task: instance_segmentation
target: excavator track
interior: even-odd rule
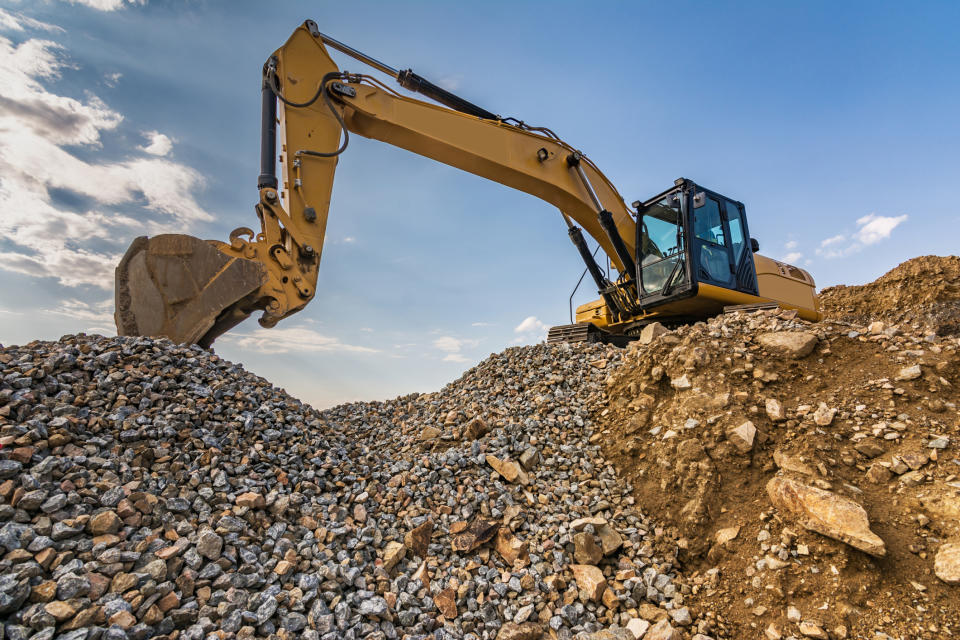
[[[612,334],[597,327],[591,323],[585,322],[551,327],[548,332],[547,344],[567,343],[571,344],[584,343],[603,343],[623,347],[636,338],[635,336]]]
[[[600,342],[598,331],[595,326],[590,323],[576,323],[574,324],[562,325],[551,327],[548,332],[547,341],[548,344],[592,342]]]

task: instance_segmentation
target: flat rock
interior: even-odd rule
[[[799,630],[802,635],[806,637],[814,638],[817,640],[829,640],[829,635],[823,627],[821,623],[817,621],[803,620],[799,625]]]
[[[495,548],[508,566],[523,565],[529,562],[528,544],[513,534],[506,527],[501,527],[496,538]]]
[[[777,400],[773,398],[768,398],[765,403],[765,411],[770,420],[774,422],[783,422],[786,418],[785,411],[781,403]]]
[[[791,455],[779,449],[774,451],[773,459],[776,465],[785,471],[798,474],[810,476],[814,475],[814,469],[808,465],[797,455]]]
[[[53,601],[44,605],[44,610],[52,616],[59,622],[64,621],[72,617],[76,614],[77,610],[73,605],[68,602],[62,601]]]
[[[809,355],[817,345],[818,339],[815,334],[804,331],[779,331],[758,335],[757,340],[765,349],[774,354],[794,359],[802,359]]]
[[[718,544],[722,545],[734,539],[738,536],[740,530],[740,526],[734,526],[732,527],[725,528],[718,530],[715,534],[715,539]]]
[[[852,500],[822,489],[808,485],[797,480],[781,476],[775,476],[767,484],[767,493],[773,505],[782,511],[795,517],[801,525],[810,530],[843,542],[874,556],[883,557],[886,553],[885,542],[870,530],[868,516],[862,506]]]
[[[626,625],[626,629],[631,632],[632,636],[636,640],[642,639],[651,626],[649,622],[640,618],[631,618]]]
[[[727,439],[736,449],[742,453],[749,453],[753,448],[756,431],[754,424],[750,421],[746,421],[727,432]]]
[[[464,430],[464,437],[471,440],[477,440],[490,431],[490,428],[483,419],[478,416],[469,421]]]
[[[922,376],[922,370],[920,365],[916,364],[900,369],[896,378],[897,381],[910,381],[918,379]]]
[[[617,550],[623,545],[623,540],[619,533],[614,528],[608,524],[600,525],[596,530],[600,541],[601,550],[604,556],[609,556]]]
[[[87,523],[87,527],[90,533],[95,536],[116,533],[122,524],[121,520],[114,511],[110,510],[93,515]]]
[[[390,572],[403,558],[408,550],[404,544],[397,541],[391,541],[386,544],[382,555],[384,571]]]
[[[586,595],[590,599],[596,602],[600,602],[604,592],[607,588],[607,583],[601,570],[597,566],[582,564],[574,564],[570,566],[578,586]]]
[[[432,536],[434,525],[433,520],[428,520],[405,534],[404,541],[406,548],[412,552],[415,557],[426,558],[430,541]]]
[[[591,525],[596,528],[607,524],[608,522],[605,518],[597,516],[586,517],[578,518],[572,521],[569,526],[573,531],[582,531],[587,525]]]
[[[854,448],[861,454],[868,458],[874,458],[883,454],[885,450],[878,440],[871,438],[865,438],[855,443]]]
[[[421,440],[427,440],[434,439],[438,437],[442,434],[441,430],[435,427],[430,426],[426,426],[421,430],[420,437]]]
[[[526,474],[518,464],[508,459],[501,460],[495,456],[487,454],[485,459],[488,464],[500,475],[506,480],[511,483],[527,483],[527,478]]]
[[[951,585],[956,585],[960,584],[960,543],[947,543],[940,546],[935,557],[934,570],[937,577],[944,582]]]
[[[442,615],[448,620],[452,620],[456,618],[458,614],[456,603],[456,590],[450,587],[439,592],[433,596],[434,603]]]
[[[539,624],[531,622],[527,622],[520,624],[508,622],[502,625],[496,637],[496,640],[540,640],[543,634],[543,629]]]
[[[235,502],[238,506],[256,509],[263,509],[265,506],[265,499],[261,494],[254,492],[246,492],[237,496]]]
[[[658,322],[653,322],[644,326],[640,334],[638,341],[641,344],[647,345],[651,343],[660,336],[671,332],[665,326]]]
[[[574,640],[635,640],[635,636],[628,629],[619,627],[592,632],[583,632],[574,636]]]
[[[501,525],[499,522],[488,520],[484,518],[476,517],[468,524],[466,529],[460,533],[454,535],[451,541],[451,546],[454,551],[465,553],[472,551],[489,541],[496,535]]]
[[[666,619],[664,619],[651,626],[644,637],[644,640],[681,640],[682,636],[681,632],[673,627]]]
[[[596,544],[593,534],[583,532],[573,535],[574,551],[574,559],[581,564],[595,565],[599,563],[603,556],[601,549]]]

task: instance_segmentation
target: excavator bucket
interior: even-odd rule
[[[263,267],[255,261],[230,256],[218,250],[215,244],[188,235],[169,234],[152,237],[139,237],[134,240],[116,269],[115,290],[115,319],[119,336],[165,336],[178,343],[195,343],[208,348],[215,338],[250,315],[252,309],[250,302],[254,294],[266,280]]]

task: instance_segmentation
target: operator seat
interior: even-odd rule
[[[709,244],[705,242],[701,245],[700,256],[700,264],[702,269],[707,272],[710,278],[718,282],[729,282],[731,278],[728,260],[727,253],[724,247],[720,245]]]

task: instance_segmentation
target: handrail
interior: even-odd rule
[[[583,280],[589,268],[585,268],[580,277],[576,285],[570,295],[568,300],[570,324],[574,324],[573,317],[573,313],[572,300]],[[593,252],[593,256],[595,256],[600,247],[599,243],[597,247]],[[609,269],[609,257],[608,259],[608,271]]]

